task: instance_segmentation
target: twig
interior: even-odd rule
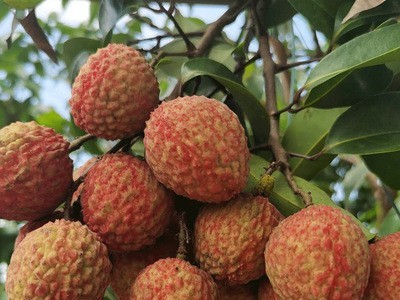
[[[168,34],[164,34],[146,38],[138,39],[133,40],[128,42],[127,45],[132,45],[136,44],[146,41],[158,40],[157,41],[167,38],[174,38],[182,36],[180,34],[166,33]],[[186,33],[186,36],[189,37],[196,37],[201,36],[205,33],[202,31],[196,31],[192,32]]]
[[[295,194],[301,196],[306,207],[312,204],[312,199],[310,193],[307,193],[300,189],[295,181],[293,176],[290,170],[288,161],[287,154],[280,141],[279,130],[279,115],[275,114],[277,110],[277,104],[275,84],[275,71],[276,67],[270,51],[269,38],[267,31],[265,30],[261,20],[258,15],[257,9],[254,5],[252,10],[259,42],[259,52],[263,62],[263,72],[265,83],[265,89],[267,98],[266,109],[270,116],[270,131],[269,142],[276,161],[280,166],[280,170],[284,175],[287,182]]]
[[[300,103],[301,95],[305,88],[303,87],[299,88],[293,97],[292,103],[291,103],[283,109],[273,112],[273,116],[275,117],[279,117],[279,115],[285,112],[295,113],[305,109],[305,107],[301,107],[297,109],[293,109],[293,105],[294,106]]]
[[[88,141],[96,138],[95,136],[90,134],[86,134],[86,135],[80,137],[71,142],[69,147],[68,152],[70,153],[78,149],[85,143]]]
[[[297,153],[290,152],[286,152],[289,157],[293,157],[300,158],[311,161],[315,161],[316,160],[324,154],[326,152],[320,151],[322,152],[319,152],[314,155],[309,156]]]
[[[133,138],[126,138],[121,140],[108,151],[107,152],[106,154],[112,154],[117,152],[121,149],[125,147],[127,145],[129,145]]]
[[[185,43],[187,50],[189,54],[195,52],[196,48],[192,42],[190,41],[188,37],[182,29],[177,21],[173,15],[173,12],[175,8],[172,0],[170,4],[170,9],[167,10],[163,5],[161,0],[156,0],[156,1],[159,6],[161,11],[165,13],[167,16],[173,23],[175,27],[179,34],[182,38]]]
[[[205,33],[200,41],[196,51],[194,55],[196,57],[200,57],[204,55],[210,47],[212,42],[222,31],[225,26],[233,22],[242,10],[248,5],[250,1],[246,0],[247,1],[241,1],[239,0],[234,3],[218,20],[213,23],[209,25]]]
[[[309,64],[311,63],[320,61],[323,58],[321,57],[318,57],[314,58],[307,60],[295,62],[282,65],[277,65],[276,67],[276,71],[274,72],[279,73],[285,71],[289,69],[303,65]]]

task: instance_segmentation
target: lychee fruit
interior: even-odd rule
[[[209,274],[202,270],[192,265],[188,262],[178,258],[167,258],[159,260],[146,268],[140,273],[131,289],[131,300],[173,299],[209,300],[214,300],[219,299],[217,285]]]
[[[113,266],[111,277],[111,287],[120,300],[130,300],[130,289],[140,272],[145,268],[160,259],[170,257],[175,257],[178,246],[178,242],[175,235],[169,231],[157,240],[156,244],[143,248],[142,250],[129,252],[112,253],[111,259]]]
[[[361,299],[367,283],[370,269],[370,253],[367,240],[362,231],[355,222],[338,208],[322,205],[312,205],[292,215],[280,223],[273,231],[266,245],[265,252],[266,272],[275,292],[283,299]]]
[[[272,286],[268,280],[266,279],[264,279],[260,281],[258,291],[258,300],[279,300],[278,296],[277,295],[274,291]]]
[[[257,287],[254,282],[248,283],[249,284],[239,285],[229,286],[227,285],[223,282],[217,282],[217,284],[219,291],[220,296],[219,300],[256,300],[258,299],[257,294]]]
[[[61,135],[56,133],[53,129],[41,126],[32,121],[28,123],[17,122],[0,129],[0,218],[11,220],[34,220],[49,214],[64,201],[72,180],[72,161],[69,157],[68,150],[69,144]]]
[[[202,269],[213,275],[216,280],[221,280],[225,281],[230,285],[244,284],[260,277],[264,274],[264,248],[272,231],[283,217],[275,207],[265,197],[240,194],[230,201],[216,205],[211,204],[203,208],[196,220],[194,234],[194,243],[195,257]]]
[[[4,0],[4,2],[13,8],[18,9],[29,9],[33,8],[43,1],[44,0]]]
[[[76,125],[87,132],[96,136],[110,140],[126,138],[141,132],[145,126],[145,122],[149,117],[151,112],[159,103],[159,92],[158,83],[153,70],[146,62],[144,57],[136,50],[121,44],[110,44],[106,47],[99,49],[96,53],[90,56],[88,60],[82,67],[72,87],[72,96],[69,102],[73,118]]]
[[[400,253],[400,232],[396,232],[385,237],[370,245],[371,255],[371,271],[368,284],[363,299],[368,300],[394,300],[399,298],[400,292],[400,268],[398,260]]]
[[[214,99],[210,99],[203,96],[187,96],[163,103],[152,113],[150,119],[146,124],[144,142],[146,159],[158,180],[179,195],[205,202],[219,202],[226,201],[243,189],[246,183],[249,171],[249,161],[250,155],[244,130],[237,117],[225,104]]]
[[[80,223],[63,220],[58,220],[50,222],[28,234],[16,248],[11,258],[6,279],[5,288],[9,300],[26,299],[32,300],[49,299],[74,299],[97,300],[101,298],[109,282],[111,269],[111,263],[109,259],[106,246],[99,241],[98,237],[85,226]]]
[[[107,154],[91,168],[86,177],[82,194],[80,198],[84,220],[91,230],[97,233],[110,250],[117,251],[129,251],[138,250],[144,246],[153,244],[159,236],[161,236],[172,218],[173,208],[172,193],[157,181],[146,162],[127,154],[118,153],[116,154]]]

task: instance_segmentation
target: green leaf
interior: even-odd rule
[[[263,17],[264,23],[267,27],[274,27],[291,19],[296,13],[296,11],[290,3],[286,0],[272,0],[269,5],[263,5],[261,8],[261,16]],[[261,0],[259,3],[263,3]]]
[[[38,124],[52,128],[57,132],[61,134],[65,134],[65,129],[68,125],[68,121],[66,120],[53,109],[49,111],[42,114],[35,118]]]
[[[383,220],[379,227],[379,236],[384,236],[400,231],[400,219],[396,212],[395,212],[394,208],[391,208]],[[394,202],[398,205],[399,201],[398,200]]]
[[[4,262],[9,263],[14,247],[14,242],[18,234],[18,230],[17,223],[13,221],[6,221],[5,225],[2,227],[0,227],[0,262]]]
[[[394,61],[399,60],[400,56],[400,43],[397,41],[400,34],[400,24],[396,24],[390,26],[384,27],[355,38],[349,42],[339,47],[322,59],[311,72],[304,87],[309,90],[335,77],[344,73],[365,67],[383,64]]]
[[[263,158],[257,155],[251,155],[250,164],[250,170],[246,186],[244,190],[244,192],[249,193],[251,193],[258,184],[260,180],[261,175],[265,174],[266,169],[269,165],[269,162]]]
[[[102,0],[100,5],[99,12],[99,27],[102,33],[105,40],[107,40],[107,36],[109,36],[112,30],[122,16],[123,16],[137,6],[132,4],[139,1],[113,0]]]
[[[93,53],[97,51],[102,45],[101,41],[87,38],[73,38],[66,41],[63,46],[63,59],[67,67],[70,71],[73,67],[73,65],[79,55],[83,53]]]
[[[295,9],[307,19],[310,23],[313,28],[324,33],[326,37],[331,38],[333,33],[333,29],[335,24],[335,20],[336,14],[340,6],[345,0],[338,0],[334,1],[330,0],[287,0],[292,6]]]
[[[204,58],[188,60],[182,67],[182,82],[184,83],[198,76],[209,76],[216,80],[225,87],[233,96],[235,101],[245,114],[250,124],[254,137],[255,145],[266,143],[268,141],[269,133],[269,118],[264,108],[255,96],[243,86],[243,85],[231,71],[223,65],[218,62]]]
[[[362,156],[369,170],[374,173],[387,185],[396,190],[400,190],[400,150],[395,152],[385,153],[384,154],[366,155]]]
[[[388,87],[392,80],[393,76],[393,72],[384,65],[377,65],[343,73],[317,86],[310,91],[305,102],[305,106],[311,106],[319,108],[326,108],[350,106],[372,95],[382,92]]]
[[[360,29],[370,30],[373,23],[377,23],[378,24],[392,17],[400,15],[400,2],[397,0],[386,0],[385,2],[378,6],[372,9],[362,12],[355,18],[353,18],[342,24],[338,28],[335,33],[334,39],[338,40],[342,39],[345,35],[349,35],[349,33],[360,31]]]
[[[386,93],[384,94],[376,95],[357,104],[352,107],[340,116],[333,126],[327,138],[325,147],[328,153],[332,153],[337,154],[341,153],[358,154],[374,154],[398,151],[400,150],[400,93]]]
[[[327,136],[333,124],[336,120],[346,109],[341,108],[326,110],[313,109],[309,108],[297,113],[293,118],[283,137],[282,144],[287,151],[308,156],[314,155],[322,150]],[[311,180],[315,175],[329,164],[335,156],[333,155],[322,155],[319,159],[314,161],[298,158],[290,158],[289,162],[291,166],[293,174],[308,180]]]

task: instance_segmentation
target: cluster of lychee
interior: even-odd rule
[[[153,71],[138,51],[124,45],[111,44],[91,56],[75,80],[70,101],[72,117],[77,125],[94,136],[110,140],[125,139],[132,141],[144,134],[145,157],[138,157],[127,151],[108,153],[93,159],[76,171],[73,181],[73,164],[69,156],[69,143],[53,130],[34,123],[14,123],[0,130],[0,218],[29,222],[21,228],[7,273],[6,290],[9,299],[65,299],[101,300],[109,284],[120,299],[382,299],[394,299],[400,292],[400,268],[396,262],[396,245],[400,239],[400,234],[394,234],[370,246],[358,225],[336,208],[320,205],[312,205],[285,219],[264,195],[242,193],[247,181],[250,155],[244,130],[236,115],[222,102],[202,96],[187,96],[160,103],[158,84]],[[192,236],[191,252],[185,260],[178,254],[182,241],[175,224],[178,197],[189,205],[201,206],[191,225],[189,220],[186,235]],[[82,217],[73,219],[70,214],[71,202],[80,203]],[[78,188],[76,182],[84,181]]]

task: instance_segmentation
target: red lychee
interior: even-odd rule
[[[146,159],[158,180],[176,193],[196,200],[208,202],[219,202],[226,201],[243,189],[246,183],[249,170],[249,161],[250,157],[244,130],[235,114],[224,104],[214,99],[210,99],[203,96],[187,96],[163,103],[152,113],[150,119],[146,124],[144,142]]]
[[[142,271],[137,278],[131,289],[131,300],[175,299],[208,300],[214,300],[219,299],[217,285],[209,274],[185,261],[178,258],[167,258],[159,260]]]
[[[400,232],[396,232],[385,237],[375,243],[370,245],[371,255],[371,272],[367,288],[363,299],[368,300],[395,300],[399,298],[400,292],[400,268],[398,260],[400,253]]]
[[[68,150],[69,144],[61,135],[56,133],[53,129],[41,126],[34,122],[25,123],[17,122],[0,129],[0,218],[11,220],[34,220],[49,214],[63,202],[72,181],[72,161],[69,157]]]
[[[138,51],[121,44],[110,44],[106,47],[99,49],[95,54],[91,55],[86,63],[82,67],[72,87],[72,96],[69,102],[73,118],[76,125],[87,132],[96,136],[110,140],[126,138],[141,132],[145,126],[145,121],[149,118],[150,112],[159,104],[159,90],[157,80],[153,70]]]
[[[370,265],[370,254],[366,237],[356,223],[339,209],[330,206],[320,205],[312,205],[292,215],[280,223],[273,231],[266,245],[265,252],[266,272],[276,294],[283,299],[338,299],[345,300],[361,299],[368,280]]]
[[[12,256],[8,270],[5,287],[8,299],[13,300],[27,299],[31,300],[50,299],[74,299],[97,300],[102,297],[110,279],[111,263],[108,257],[106,246],[99,241],[98,237],[85,226],[78,222],[73,222],[62,220],[57,220],[54,222],[50,222],[28,234],[16,248]]]
[[[230,285],[244,284],[260,277],[264,274],[264,248],[273,229],[283,217],[275,207],[265,197],[248,195],[239,195],[232,200],[218,205],[212,204],[207,205],[199,214],[195,222],[194,240],[195,256],[201,267],[217,279],[226,281]]]
[[[154,243],[158,237],[162,235],[172,218],[173,208],[172,193],[158,182],[145,162],[128,154],[118,153],[116,154],[107,154],[90,169],[85,180],[81,198],[82,211],[84,220],[91,230],[97,233],[110,250],[117,251],[133,251]]]

